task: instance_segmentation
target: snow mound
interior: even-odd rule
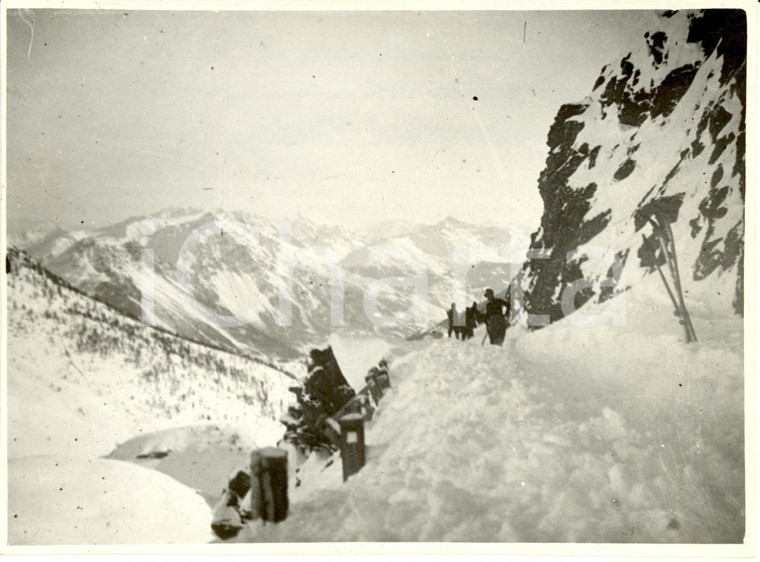
[[[198,494],[165,475],[127,463],[100,459],[72,461],[57,456],[47,456],[10,460],[8,470],[9,502],[8,507],[9,543],[17,545],[83,545],[168,543],[206,543],[213,539],[209,528],[210,508]]]
[[[367,429],[367,465],[344,485],[334,477],[340,460],[324,472],[326,481],[293,497],[289,519],[275,526],[248,525],[237,541],[383,541],[720,543],[741,542],[744,536],[743,379],[740,318],[696,318],[700,344],[680,345],[677,320],[662,321],[661,290],[651,277],[626,294],[627,315],[624,325],[574,326],[567,318],[539,332],[510,331],[504,348],[478,345],[478,337],[465,343],[439,339],[395,362],[391,357],[392,385]]]
[[[264,446],[251,438],[251,430],[229,426],[207,425],[185,427],[169,429],[135,437],[116,448],[107,458],[133,462],[160,472],[197,491],[213,506],[219,499],[233,469],[247,466],[251,450]]]

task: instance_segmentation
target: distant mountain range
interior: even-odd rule
[[[30,231],[13,242],[73,286],[132,317],[195,339],[233,350],[256,351],[284,359],[301,355],[305,347],[325,341],[334,331],[386,337],[403,337],[446,318],[444,311],[454,299],[463,305],[481,297],[485,287],[504,288],[520,264],[510,265],[512,235],[508,229],[472,225],[449,217],[435,225],[413,225],[397,222],[369,227],[358,233],[342,227],[318,225],[302,217],[288,222],[271,221],[248,213],[174,208],[144,217],[135,217],[98,230],[69,232],[59,228]],[[463,291],[454,296],[455,275]]]

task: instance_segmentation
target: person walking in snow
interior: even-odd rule
[[[456,304],[452,302],[451,308],[447,310],[448,324],[448,337],[451,338],[452,331],[455,331],[454,326],[455,321],[457,313],[456,308]],[[458,336],[458,332],[456,332],[457,338]]]
[[[457,339],[465,340],[465,313],[460,311],[455,310],[454,315],[454,331]]]
[[[474,330],[477,325],[477,303],[473,301],[472,307],[468,307],[466,310],[465,319],[465,339],[471,339],[474,335]]]
[[[492,345],[502,345],[507,327],[507,321],[510,311],[510,307],[506,300],[495,298],[493,289],[488,288],[484,294],[487,300],[485,314],[485,319],[488,337]]]

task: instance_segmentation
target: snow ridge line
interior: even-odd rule
[[[150,330],[170,336],[174,338],[207,348],[218,352],[248,360],[271,368],[293,380],[300,380],[297,376],[275,363],[229,348],[224,348],[208,342],[197,340],[170,330],[161,326],[144,323],[124,313],[107,302],[95,296],[88,294],[67,282],[66,280],[52,272],[43,266],[26,252],[10,244],[7,249],[7,253],[11,266],[11,271],[17,271],[22,267],[27,268],[51,280],[54,284],[59,285],[83,297],[96,302],[105,307],[112,313],[117,315],[128,321],[133,322]]]

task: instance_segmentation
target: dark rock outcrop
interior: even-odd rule
[[[589,96],[581,102],[561,106],[547,137],[549,152],[537,184],[545,206],[539,229],[531,237],[531,253],[519,276],[512,283],[512,296],[522,295],[518,307],[532,315],[546,315],[552,323],[590,300],[600,301],[628,288],[617,286],[622,268],[638,267],[651,272],[654,265],[641,249],[641,235],[648,228],[646,217],[656,214],[666,218],[674,232],[686,283],[716,282],[735,277],[732,307],[737,314],[743,311],[743,254],[744,250],[746,13],[739,10],[708,10],[696,12],[670,12],[660,15],[639,46],[623,57],[618,64],[605,65]],[[607,265],[592,264],[586,248],[590,243],[600,245]],[[575,294],[562,305],[563,295],[570,286]]]

